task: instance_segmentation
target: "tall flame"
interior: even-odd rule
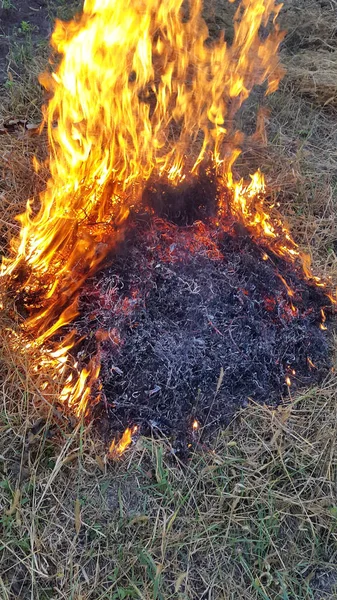
[[[288,255],[299,253],[286,230],[273,224],[262,208],[255,215],[251,207],[264,190],[263,176],[257,173],[249,186],[233,181],[231,168],[238,155],[242,135],[233,129],[233,118],[256,84],[266,83],[267,94],[275,90],[282,75],[277,53],[283,35],[279,30],[276,19],[282,5],[273,0],[241,0],[235,15],[233,41],[229,44],[223,35],[212,42],[202,14],[202,0],[85,0],[83,14],[69,23],[57,21],[51,44],[62,57],[52,72],[46,73],[39,78],[51,97],[44,111],[50,146],[50,179],[40,197],[39,209],[35,211],[33,201],[28,201],[26,212],[18,217],[21,224],[21,235],[12,242],[12,256],[3,262],[2,275],[14,277],[18,272],[28,297],[39,292],[39,301],[33,305],[24,330],[35,335],[35,346],[41,347],[76,316],[78,292],[86,278],[94,272],[120,236],[131,207],[137,204],[150,177],[164,178],[177,186],[183,179],[195,177],[203,164],[212,162],[217,174],[232,195],[231,210],[251,229],[268,238],[282,238],[282,244],[276,245],[281,254],[284,247]],[[68,375],[62,397],[68,404],[78,400],[78,412],[85,410],[84,392],[92,378],[88,370],[82,371],[76,382]],[[62,372],[69,347],[67,340],[63,347]],[[220,202],[219,217],[225,212],[224,202]],[[96,363],[93,369],[96,377],[100,369]]]
[[[231,132],[228,124],[255,84],[268,83],[268,92],[276,89],[281,74],[276,51],[282,38],[277,26],[262,40],[259,35],[261,27],[267,26],[271,16],[275,19],[281,7],[272,0],[243,0],[236,12],[233,44],[229,45],[222,36],[217,42],[210,43],[208,29],[201,15],[202,1],[198,0],[188,3],[177,0],[86,0],[82,16],[69,23],[57,21],[51,44],[63,58],[53,74],[44,74],[40,80],[52,96],[45,111],[50,145],[50,180],[40,198],[40,210],[35,214],[29,201],[25,213],[19,217],[21,224],[20,239],[13,243],[14,257],[4,262],[3,273],[11,274],[23,260],[31,271],[26,283],[26,289],[40,288],[42,309],[36,312],[28,324],[43,342],[76,315],[76,302],[70,302],[85,279],[98,265],[118,236],[117,232],[127,216],[131,205],[138,201],[145,183],[154,172],[176,183],[190,173],[195,173],[204,157],[211,154],[221,170],[231,163],[236,149],[224,143]]]

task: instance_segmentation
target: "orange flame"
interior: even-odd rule
[[[176,183],[196,172],[204,158],[211,156],[222,174],[240,152],[233,146],[229,157],[225,139],[232,134],[227,125],[255,85],[267,81],[269,92],[275,90],[282,72],[278,62],[277,49],[283,36],[276,26],[263,41],[259,36],[260,28],[267,25],[271,15],[275,19],[281,7],[272,0],[242,0],[236,15],[233,45],[228,45],[222,37],[212,44],[206,43],[209,33],[201,14],[203,2],[195,0],[186,7],[183,0],[142,0],[136,3],[131,0],[86,0],[81,18],[68,23],[57,21],[51,44],[64,57],[55,72],[39,78],[52,97],[45,112],[50,144],[50,180],[40,199],[41,205],[36,215],[29,201],[26,212],[18,218],[22,225],[20,239],[13,242],[14,258],[5,261],[3,273],[11,274],[23,260],[33,273],[26,282],[26,290],[39,288],[43,307],[28,324],[46,340],[76,315],[76,293],[86,278],[98,265],[118,236],[118,231],[128,215],[130,207],[138,201],[146,181],[154,173]],[[195,149],[193,161],[187,159],[193,145]]]
[[[310,368],[315,368],[315,369],[317,368],[315,364],[313,362],[310,357],[307,357],[307,361]]]
[[[109,450],[109,456],[113,457],[117,457],[122,455],[125,451],[132,443],[132,434],[137,433],[138,427],[134,425],[133,429],[127,428],[124,432],[121,438],[117,443],[114,438],[111,443]]]
[[[200,426],[199,422],[196,419],[193,421],[192,428],[194,432],[198,431]]]
[[[250,184],[234,181],[232,167],[240,152],[241,134],[232,130],[233,117],[256,84],[266,83],[267,93],[275,91],[283,72],[276,52],[283,37],[276,20],[282,5],[273,0],[241,0],[235,16],[233,42],[229,45],[222,36],[210,44],[208,28],[202,17],[202,0],[85,0],[83,14],[68,24],[57,20],[51,43],[62,58],[52,73],[46,73],[39,78],[51,97],[44,111],[50,146],[50,179],[40,197],[39,210],[35,210],[33,201],[28,201],[25,213],[18,217],[21,227],[20,237],[12,241],[12,256],[3,262],[1,275],[15,277],[20,272],[20,285],[30,297],[39,292],[39,302],[30,307],[30,315],[24,325],[25,334],[34,336],[34,348],[46,348],[45,363],[54,368],[55,378],[66,377],[60,399],[78,414],[85,412],[92,386],[99,373],[98,357],[83,369],[73,364],[69,351],[75,340],[60,342],[55,355],[45,344],[66,325],[72,322],[78,313],[78,293],[83,283],[98,267],[111,248],[120,238],[131,207],[138,204],[149,177],[161,177],[176,185],[183,180],[195,177],[202,165],[211,163],[228,196],[227,201],[220,197],[219,220],[228,210],[257,237],[264,237],[275,252],[296,261],[300,254],[288,231],[278,219],[271,218],[262,205],[265,188],[263,175],[259,172],[253,175]]]
[[[325,309],[321,309],[321,316],[322,320],[320,326],[320,327],[322,331],[326,331],[327,330],[327,326],[325,324],[326,320],[326,316],[324,310]]]

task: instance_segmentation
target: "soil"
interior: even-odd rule
[[[41,41],[48,41],[51,33],[51,23],[48,11],[48,1],[46,0],[14,0],[7,0],[9,1],[0,3],[0,84],[4,83],[7,79],[7,71],[10,63],[9,56],[9,51],[14,42],[19,46],[29,44],[33,50]]]
[[[0,86],[8,80],[8,71],[12,71],[14,77],[24,70],[25,56],[27,60],[26,68],[28,68],[32,58],[36,55],[43,57],[41,46],[45,47],[45,58],[47,59],[50,53],[49,40],[54,27],[54,23],[56,16],[62,20],[68,20],[80,10],[84,0],[0,0]]]
[[[330,570],[326,569],[318,569],[310,583],[313,593],[314,600],[322,600],[337,599],[337,571],[332,568]]]

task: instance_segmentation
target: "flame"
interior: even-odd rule
[[[4,262],[3,274],[12,274],[23,261],[32,271],[25,284],[26,291],[40,290],[42,307],[26,325],[41,335],[41,344],[64,325],[72,321],[77,313],[76,294],[86,278],[100,263],[112,245],[118,241],[120,230],[129,213],[130,207],[139,201],[144,184],[154,173],[175,183],[198,171],[203,160],[211,156],[219,171],[225,174],[240,151],[234,146],[230,151],[224,142],[232,133],[228,125],[254,85],[267,81],[267,92],[273,92],[283,72],[278,63],[277,48],[283,37],[275,23],[271,32],[262,41],[258,32],[268,24],[271,16],[275,19],[281,7],[272,0],[243,0],[237,10],[233,43],[229,46],[222,37],[212,44],[207,43],[209,32],[201,15],[202,1],[195,0],[186,7],[183,0],[139,0],[86,0],[81,18],[68,23],[57,21],[51,44],[63,57],[59,67],[51,74],[45,74],[39,79],[52,96],[45,113],[50,145],[50,180],[40,199],[40,209],[35,214],[32,201],[28,202],[26,212],[19,217],[21,228],[20,239],[13,242],[14,257]],[[249,191],[252,195],[259,184],[255,176]],[[194,145],[195,157],[191,162],[187,157]]]
[[[324,310],[325,309],[321,309],[321,318],[322,320],[320,324],[320,328],[322,331],[326,331],[327,330],[327,326],[325,324],[326,320],[326,316]]]
[[[11,242],[11,256],[3,261],[1,275],[25,292],[30,314],[23,327],[26,343],[41,350],[44,367],[54,371],[53,380],[65,380],[59,399],[78,415],[85,413],[89,397],[100,370],[98,356],[83,369],[75,363],[70,354],[77,335],[60,341],[61,332],[77,317],[79,289],[121,237],[130,209],[140,202],[145,187],[150,178],[161,178],[174,185],[197,177],[200,170],[210,164],[224,192],[220,194],[218,222],[222,224],[228,212],[248,229],[253,237],[263,238],[274,252],[293,261],[300,259],[307,265],[285,226],[264,207],[265,181],[260,171],[251,176],[251,182],[235,181],[232,172],[233,164],[239,155],[243,134],[233,130],[233,118],[255,85],[266,83],[267,94],[275,91],[284,72],[279,64],[277,49],[283,37],[276,19],[282,6],[275,0],[241,0],[235,14],[233,42],[229,45],[223,35],[211,43],[206,24],[202,17],[202,0],[85,0],[82,15],[68,23],[57,21],[51,45],[62,56],[51,71],[39,77],[50,98],[44,110],[44,119],[48,132],[50,151],[49,162],[50,178],[36,205],[36,199],[29,200],[25,212],[17,218],[21,225],[20,235]],[[129,444],[131,433],[127,430],[115,450]],[[57,336],[57,350],[49,351]]]
[[[287,291],[287,295],[290,297],[292,297],[294,296],[294,292],[290,286],[288,284],[284,278],[279,274],[277,274],[278,278],[281,280],[285,287]]]
[[[122,455],[125,451],[132,443],[132,434],[134,434],[138,431],[138,427],[134,426],[133,428],[127,428],[124,432],[121,438],[117,443],[115,439],[113,439],[109,448],[109,457],[117,457]]]
[[[307,357],[307,361],[310,368],[317,368],[315,364],[313,362],[310,357]]]
[[[199,430],[200,426],[199,422],[195,419],[193,422],[192,427],[193,431],[195,432]]]

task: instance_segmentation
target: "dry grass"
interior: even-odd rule
[[[329,52],[321,50],[308,50],[294,56],[287,63],[288,81],[296,88],[300,91],[302,95],[311,98],[321,106],[325,107],[330,105],[336,108],[337,104],[337,52],[333,51]]]
[[[34,421],[40,413],[28,393],[29,383],[23,379],[14,405],[13,384],[17,385],[17,377],[8,375],[3,384],[2,470],[1,503],[5,510],[2,519],[2,586],[7,598],[101,599],[106,598],[185,598],[297,598],[320,598],[315,591],[321,572],[329,573],[333,582],[336,554],[336,382],[330,381],[320,390],[311,390],[275,410],[253,405],[239,415],[228,430],[220,433],[212,449],[202,448],[183,466],[171,452],[169,442],[142,439],[116,464],[105,464],[103,450],[90,429],[79,423],[74,430],[51,418],[34,427]]]
[[[25,356],[12,355],[5,331],[2,335],[0,434],[0,597],[6,600],[85,600],[156,599],[199,600],[203,599],[294,600],[337,598],[337,526],[336,471],[337,466],[336,415],[337,380],[333,374],[323,385],[285,402],[277,411],[251,404],[226,430],[220,433],[211,448],[200,447],[187,464],[181,464],[171,451],[169,441],[139,440],[118,463],[105,463],[104,450],[92,427],[75,425],[42,398],[30,376]],[[305,3],[287,0],[282,19],[290,34],[284,49],[284,61],[290,65],[289,73],[279,92],[266,101],[271,113],[267,122],[268,144],[256,141],[244,150],[242,167],[261,167],[266,172],[271,193],[280,203],[301,246],[311,253],[316,272],[337,278],[337,200],[337,119],[334,102],[326,102],[336,84],[330,74],[337,71],[336,2],[309,0]],[[1,252],[17,228],[13,217],[43,185],[46,173],[35,175],[30,162],[34,154],[44,155],[44,141],[20,131],[0,137],[1,197]],[[38,118],[41,95],[34,76],[41,67],[41,59],[36,59],[35,67],[18,69],[7,89],[2,116]],[[312,64],[330,67],[313,71]],[[313,76],[316,86],[309,84]]]
[[[244,152],[240,160],[251,173],[262,164],[272,199],[279,203],[281,213],[288,221],[292,234],[303,250],[311,256],[315,272],[326,277],[331,276],[337,282],[336,260],[337,220],[336,194],[337,178],[337,115],[326,108],[318,108],[296,93],[294,89],[289,94],[289,78],[281,86],[279,91],[267,100],[267,106],[270,112],[266,122],[268,144],[253,142]]]
[[[322,48],[328,51],[336,49],[337,33],[337,26],[336,15],[337,5],[336,0],[285,0],[280,18],[281,28],[288,32],[285,44],[286,49],[293,54],[305,49],[315,49]]]

